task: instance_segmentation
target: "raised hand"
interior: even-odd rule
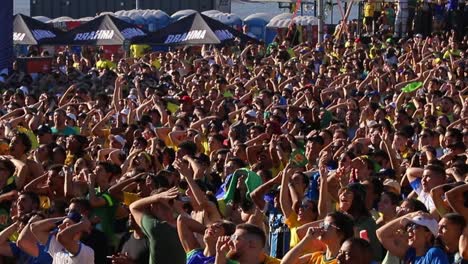
[[[174,187],[166,191],[162,192],[158,194],[155,194],[162,200],[166,200],[166,201],[174,199],[179,195],[179,191],[178,191],[177,187]]]
[[[219,237],[217,242],[216,245],[216,254],[219,255],[225,256],[229,250],[231,246],[230,245],[232,242],[229,236],[223,236]]]

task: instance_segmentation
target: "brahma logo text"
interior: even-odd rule
[[[48,30],[32,30],[32,33],[35,39],[38,40],[44,39],[47,38],[53,38],[57,36],[52,32]]]
[[[83,40],[81,41],[90,40],[101,40],[112,39],[114,34],[114,30],[98,30],[96,31],[81,33],[76,34],[74,40]]]
[[[207,30],[192,30],[186,33],[171,35],[168,36],[165,41],[164,44],[176,43],[185,41],[190,40],[198,39],[202,39],[205,37],[206,31]]]
[[[229,39],[233,39],[234,37],[234,35],[230,32],[227,30],[218,30],[214,31],[215,34],[221,41]]]
[[[26,34],[24,33],[14,32],[13,35],[13,40],[16,41],[22,41],[24,38]]]

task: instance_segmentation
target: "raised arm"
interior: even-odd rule
[[[29,183],[24,187],[24,191],[29,192],[33,192],[40,195],[48,195],[50,192],[50,187],[46,185],[43,184],[45,184],[47,180],[48,175],[47,173],[35,179]]]
[[[110,187],[109,192],[111,196],[120,201],[123,201],[123,189],[129,185],[133,183],[138,179],[142,178],[147,173],[141,173],[133,177],[126,179],[123,180],[117,183]]]
[[[252,200],[257,207],[258,209],[263,210],[265,207],[265,203],[266,205],[264,198],[265,194],[269,191],[277,184],[281,184],[282,176],[283,172],[280,172],[277,176],[264,183],[257,188],[253,191],[250,194]]]
[[[42,220],[30,224],[31,231],[36,239],[40,244],[44,245],[47,243],[50,233],[51,230],[57,227],[57,222],[64,220],[64,217],[59,217],[55,218],[50,218]]]
[[[283,174],[280,191],[280,204],[283,215],[287,218],[290,216],[293,211],[292,207],[293,205],[290,194],[290,191],[288,185],[289,185],[291,176],[285,169],[283,172]]]
[[[179,193],[177,188],[175,187],[174,187],[164,192],[159,193],[136,201],[131,204],[130,205],[130,210],[136,222],[139,226],[142,226],[141,220],[142,220],[145,211],[151,204],[156,203],[163,201],[167,201],[173,199],[177,197]]]
[[[401,259],[404,257],[408,249],[407,241],[400,236],[397,233],[401,226],[400,222],[404,216],[398,218],[391,221],[378,229],[377,229],[376,233],[377,237],[384,247],[386,249],[393,255]]]
[[[10,247],[9,242],[9,237],[13,235],[17,230],[19,225],[17,221],[0,232],[0,255],[3,256],[12,257],[13,253]]]
[[[197,249],[201,247],[199,243],[195,237],[194,233],[198,233],[201,234],[205,231],[206,227],[198,222],[189,217],[190,216],[179,215],[177,222],[177,229],[180,240],[185,252],[189,252],[193,250],[193,249]]]
[[[323,159],[321,159],[319,163],[320,183],[319,191],[318,212],[318,219],[324,219],[329,210],[330,206],[330,198],[328,194],[328,179],[327,181],[328,174],[325,163]]]
[[[121,92],[121,88],[123,84],[124,78],[123,76],[119,76],[116,80],[115,82],[115,86],[113,96],[113,108],[114,108],[116,112],[120,112],[122,109],[121,105],[120,104],[120,100],[122,96]]]
[[[116,113],[115,110],[110,110],[106,115],[106,116],[99,121],[92,129],[91,131],[92,135],[100,137],[104,137],[105,135],[104,131],[106,123],[110,120],[115,113]]]
[[[446,191],[445,190],[449,188],[452,188],[454,186],[451,184],[444,184],[436,187],[431,190],[430,193],[435,205],[437,213],[438,213],[440,217],[442,217],[447,213],[451,212],[451,208],[450,207],[444,200],[442,196],[443,196]]]
[[[468,184],[466,184],[456,187],[449,191],[445,193],[446,198],[451,208],[456,212],[462,215],[468,220],[468,209],[465,205],[465,193],[468,192]]]
[[[70,253],[75,256],[80,252],[80,244],[75,242],[74,238],[77,234],[83,232],[88,234],[91,230],[91,224],[89,220],[84,216],[82,216],[82,220],[80,222],[67,227],[61,231],[57,233],[57,241]]]
[[[23,229],[19,235],[18,239],[16,242],[18,247],[20,248],[29,255],[35,257],[39,256],[40,253],[39,248],[37,245],[37,241],[33,234],[31,230],[31,223],[34,222],[38,221],[39,217],[36,215],[32,217],[28,223]]]
[[[319,228],[310,227],[307,232],[307,233],[303,239],[285,255],[281,261],[281,264],[305,264],[309,262],[310,258],[310,254],[304,255],[303,256],[304,251],[313,239],[317,239],[320,234],[321,233]]]
[[[200,188],[194,179],[192,171],[185,162],[177,159],[174,163],[174,167],[184,176],[188,184],[189,188],[193,195],[197,204],[207,213],[210,220],[213,221],[221,220],[221,216],[218,211],[215,205],[210,201],[208,199],[206,195]],[[190,163],[194,163],[193,159]]]

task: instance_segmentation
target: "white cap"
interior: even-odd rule
[[[130,112],[131,111],[127,108],[123,108],[120,113],[126,115],[128,115]]]
[[[409,223],[411,222],[422,226],[427,227],[434,236],[437,236],[438,232],[438,223],[435,219],[426,217],[427,216],[422,215],[418,215],[411,218],[404,218],[401,220],[401,224],[405,226]]]
[[[398,181],[391,179],[387,179],[383,182],[383,186],[389,187],[396,191],[398,195],[401,193],[401,187]]]
[[[69,113],[68,112],[67,117],[75,121],[77,121],[76,115],[72,114],[74,113]]]
[[[131,100],[136,102],[137,100],[137,96],[136,96],[132,94],[130,94],[130,96],[129,94],[127,98]]]
[[[125,138],[120,135],[111,135],[110,134],[109,139],[113,138],[114,139],[123,146],[124,146],[126,142]]]
[[[257,112],[255,110],[251,109],[251,110],[246,111],[246,114],[251,117],[255,118],[257,116]]]
[[[29,94],[29,90],[26,86],[22,86],[18,89],[22,91],[24,95],[28,95]]]

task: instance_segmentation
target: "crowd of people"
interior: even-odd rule
[[[468,189],[467,180],[468,112],[468,36],[448,31],[427,36],[416,35],[402,38],[376,33],[366,39],[347,33],[327,37],[322,44],[300,43],[294,46],[291,39],[278,39],[272,44],[257,44],[193,47],[172,47],[169,51],[151,52],[143,46],[133,46],[131,58],[120,58],[115,54],[108,60],[98,51],[83,50],[80,54],[66,50],[57,54],[51,73],[27,74],[16,63],[10,73],[0,75],[0,187],[0,263],[171,263],[175,264],[228,263],[329,263],[369,264],[374,263],[467,263],[468,257]]]
[[[441,32],[453,30],[462,35],[467,25],[465,17],[468,11],[465,1],[453,0],[446,1],[410,0],[399,0],[392,2],[377,0],[369,0],[364,2],[362,12],[364,17],[363,21],[363,33],[372,33],[378,31],[387,31],[394,32],[395,37],[402,37],[418,33],[428,37],[432,32]]]

